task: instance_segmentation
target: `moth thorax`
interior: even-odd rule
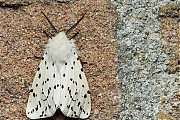
[[[49,55],[50,59],[52,59],[52,61],[67,61],[67,60],[71,55],[72,54],[71,51],[71,46],[70,42],[66,36],[64,32],[61,32],[56,35],[56,36],[49,40],[49,42],[46,47],[46,51]]]

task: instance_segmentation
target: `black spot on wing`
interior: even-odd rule
[[[71,107],[72,112],[73,111],[73,107]]]
[[[64,64],[67,65],[67,63]]]
[[[40,107],[41,107],[41,103],[42,102],[38,101]]]
[[[87,98],[87,94],[86,95],[85,93],[84,98]]]
[[[30,92],[33,92],[33,89],[31,89]]]
[[[48,104],[49,110],[51,107],[52,106]]]
[[[83,72],[83,68],[81,68],[81,72]]]
[[[48,95],[49,95],[51,90],[48,89]]]
[[[75,116],[77,116],[75,110],[74,112]]]
[[[79,78],[82,79],[81,73],[80,75],[79,73]]]
[[[38,77],[40,80],[41,76],[41,73],[39,73]]]
[[[80,106],[80,110],[82,111],[82,106]]]
[[[79,101],[77,106],[79,107],[80,106],[80,102]]]
[[[53,74],[53,78],[55,78],[55,74]]]
[[[85,115],[85,110],[83,108],[83,112]]]
[[[41,117],[43,117],[44,112],[43,110],[40,116]]]
[[[41,68],[36,69],[39,71],[40,69]]]
[[[63,77],[65,77],[65,73],[64,72]]]
[[[90,91],[88,89],[87,93],[90,94]]]
[[[67,105],[68,110],[70,107],[70,105]]]
[[[44,60],[44,57],[42,57],[41,60]]]
[[[51,87],[49,87],[48,91],[48,95],[49,95],[51,91]]]
[[[38,104],[35,109],[37,112],[38,108]]]
[[[52,63],[52,66],[54,66],[54,63]]]
[[[35,93],[33,93],[33,97],[35,97]]]

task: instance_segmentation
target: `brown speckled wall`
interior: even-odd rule
[[[21,119],[25,120],[27,119],[25,111],[29,94],[29,91],[37,68],[40,62],[41,61],[33,56],[43,56],[44,48],[48,40],[46,36],[43,32],[43,30],[47,31],[52,37],[56,34],[42,14],[41,11],[45,13],[59,32],[66,31],[86,12],[85,18],[80,23],[71,33],[70,36],[77,32],[79,29],[80,33],[75,37],[78,51],[81,61],[88,63],[83,66],[88,81],[91,93],[92,107],[91,114],[88,120],[93,120],[118,119],[118,108],[120,103],[118,90],[117,69],[117,52],[118,46],[115,40],[115,22],[117,18],[117,15],[113,7],[109,3],[104,0],[100,1],[86,1],[82,0],[76,1],[67,1],[63,2],[59,0],[50,1],[46,0],[35,1],[29,0],[27,3],[20,0],[1,2],[0,13],[0,109],[0,120],[11,119],[16,120]],[[54,116],[48,119],[57,120],[69,120],[58,110]]]

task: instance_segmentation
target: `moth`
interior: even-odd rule
[[[33,119],[44,118],[53,116],[57,109],[60,109],[63,114],[68,117],[79,118],[83,119],[88,118],[90,114],[91,106],[90,92],[87,80],[80,61],[78,57],[77,51],[74,39],[68,39],[66,34],[82,20],[85,14],[84,14],[82,18],[72,27],[66,33],[62,32],[58,33],[55,37],[49,38],[47,45],[46,44],[44,54],[41,61],[34,78],[27,105],[26,112],[27,117]],[[57,31],[45,14],[42,12],[55,31]]]

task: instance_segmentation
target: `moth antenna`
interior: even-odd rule
[[[77,36],[79,34],[79,30],[77,33],[70,38],[70,40]]]
[[[74,24],[66,33],[67,34],[74,28],[75,28],[84,17],[86,13],[86,11],[81,18],[77,21],[78,22]]]
[[[47,37],[52,39],[47,32],[43,30],[43,33],[46,34]]]
[[[56,29],[52,23],[44,13],[44,12],[41,11],[42,13],[50,24],[52,28],[53,28],[56,33],[58,33],[57,29]]]

